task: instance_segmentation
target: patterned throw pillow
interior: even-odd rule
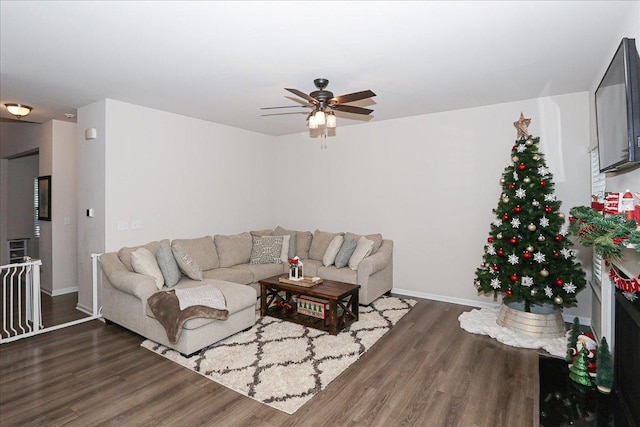
[[[177,244],[173,244],[172,249],[175,259],[181,271],[191,279],[200,281],[203,280],[202,269],[184,249],[181,245]]]
[[[283,236],[264,236],[262,237],[252,236],[253,246],[250,260],[250,264],[273,264],[282,263],[281,255],[283,240]]]

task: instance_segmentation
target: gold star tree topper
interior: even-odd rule
[[[517,130],[517,139],[529,137],[528,136],[528,127],[531,121],[530,117],[526,119],[521,111],[520,117],[518,121],[514,122],[514,126]]]

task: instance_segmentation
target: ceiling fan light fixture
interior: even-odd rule
[[[33,108],[29,106],[21,104],[13,103],[6,103],[5,106],[10,114],[11,114],[19,118],[21,118],[27,115],[31,112]]]
[[[309,118],[309,125],[308,123],[309,129],[317,129],[318,127],[318,123],[316,118],[315,115],[311,115]]]
[[[325,113],[321,110],[318,110],[314,115],[318,126],[320,126],[324,125],[326,121],[325,117]]]
[[[326,120],[326,124],[327,128],[336,128],[337,122],[335,114],[332,112],[328,114]]]

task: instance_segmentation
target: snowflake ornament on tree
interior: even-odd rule
[[[576,301],[576,294],[586,286],[584,273],[575,259],[571,250],[572,242],[565,237],[566,231],[563,227],[566,218],[560,210],[561,203],[554,194],[553,177],[545,163],[544,156],[539,150],[539,138],[530,136],[527,129],[531,121],[522,115],[514,125],[518,132],[518,138],[511,150],[511,162],[505,169],[500,180],[502,190],[497,207],[493,210],[495,217],[490,226],[489,239],[490,245],[485,245],[482,267],[477,269],[475,283],[479,292],[502,296],[504,302],[515,301],[524,302],[525,310],[529,311],[532,304],[554,304],[562,307],[574,305]]]

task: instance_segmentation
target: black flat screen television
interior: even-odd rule
[[[640,164],[640,61],[635,44],[635,39],[624,38],[616,52],[606,72],[595,93],[598,151],[601,172],[609,172],[621,170]]]

